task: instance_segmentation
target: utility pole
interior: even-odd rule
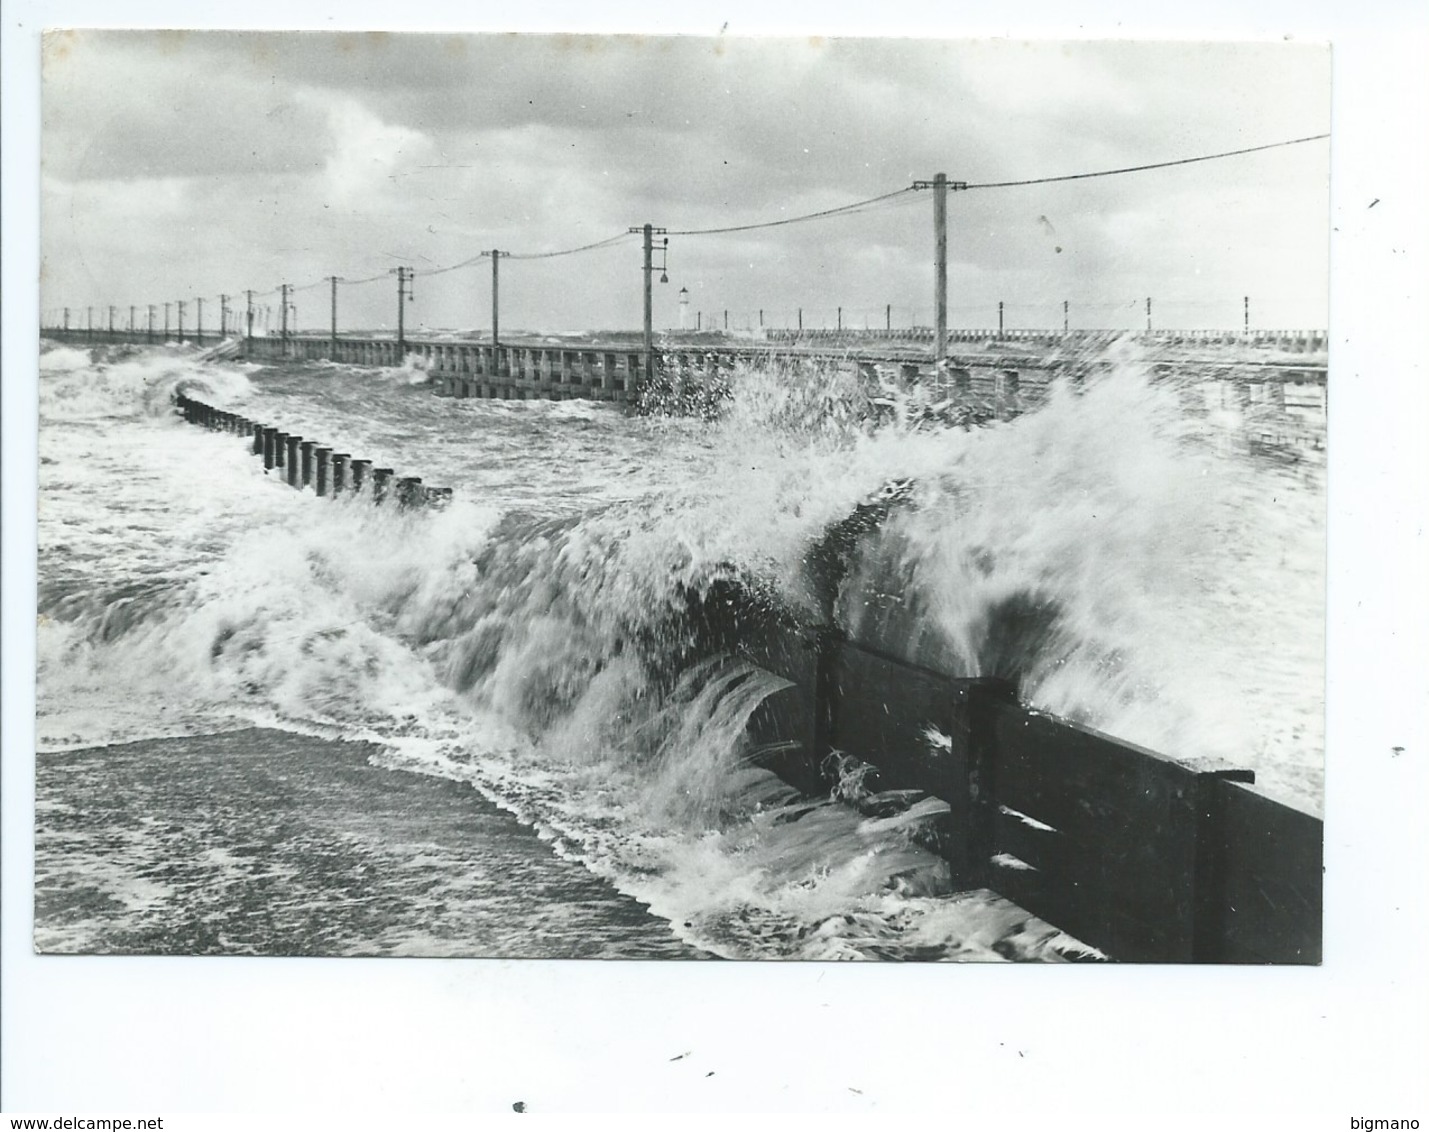
[[[165,314],[164,319],[164,339],[167,343],[170,335],[170,312],[172,304],[169,302],[165,302],[164,305]]]
[[[939,364],[945,363],[947,354],[947,220],[946,203],[948,189],[965,190],[968,184],[960,181],[950,182],[945,173],[938,173],[932,181],[914,181],[914,190],[932,188],[934,193],[934,210],[935,335],[934,344],[935,362]]]
[[[1063,307],[1063,332],[1064,336],[1068,333],[1069,321],[1068,311],[1069,307],[1068,301],[1064,300],[1062,305]]]
[[[280,327],[281,349],[282,355],[286,357],[288,352],[288,325],[289,295],[292,289],[290,284],[280,284],[280,298],[281,302],[280,319]]]
[[[398,330],[397,345],[399,353],[405,351],[405,302],[413,299],[410,288],[415,273],[413,268],[400,266],[395,269],[398,279]]]
[[[891,304],[887,304],[885,310],[885,331],[891,331]]]
[[[196,341],[202,346],[202,323],[203,303],[205,301],[201,298],[196,298],[197,311],[196,320]]]
[[[328,277],[331,285],[331,329],[330,333],[331,345],[335,355],[337,336],[337,289],[340,278],[335,275]]]
[[[494,249],[479,254],[483,257],[490,257],[492,262],[492,329],[493,367],[497,364],[494,359],[495,351],[499,345],[499,259],[505,257],[509,257],[510,253]]]
[[[251,340],[253,333],[254,312],[253,301],[253,296],[254,292],[250,289],[245,290],[246,300],[246,337]]]
[[[934,180],[935,302],[935,366],[942,367],[946,360],[947,349],[947,178],[945,173],[937,173]]]
[[[225,294],[220,294],[220,338],[226,338],[228,329],[229,295]]]
[[[1004,331],[1004,305],[1003,301],[998,301],[998,338],[1003,337]]]
[[[152,303],[147,306],[147,339],[152,342],[154,332],[155,312],[155,307]]]
[[[1249,297],[1245,296],[1243,302],[1243,331],[1248,337],[1249,331]]]
[[[653,301],[652,288],[654,235],[665,236],[663,247],[668,248],[667,228],[656,227],[648,223],[640,227],[630,227],[629,232],[643,235],[643,342],[645,357],[645,370],[647,377],[653,374]],[[668,281],[662,264],[662,282]]]
[[[135,331],[135,306],[131,305],[129,309],[130,310],[129,319],[129,330],[131,334]]]
[[[837,330],[841,332],[842,328],[842,308],[840,305],[837,309]]]
[[[1145,305],[1146,311],[1146,328],[1147,332],[1150,332],[1152,328],[1152,322],[1151,311],[1152,301],[1150,297],[1147,297]]]
[[[114,319],[115,307],[111,304],[108,308],[108,332],[111,336],[114,332]]]
[[[70,308],[65,307],[63,313],[63,328],[65,332],[68,332],[70,328]]]
[[[178,340],[181,345],[184,341],[184,318],[186,303],[184,300],[176,300],[177,312],[177,326]]]

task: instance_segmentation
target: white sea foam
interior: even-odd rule
[[[982,430],[939,426],[917,405],[873,414],[850,378],[817,383],[739,373],[722,420],[634,420],[588,403],[452,402],[410,385],[402,375],[313,366],[283,371],[196,362],[182,351],[140,351],[123,357],[52,348],[41,365],[41,742],[53,748],[236,726],[242,719],[386,743],[396,764],[461,779],[547,833],[555,847],[649,904],[689,941],[723,955],[1058,955],[1066,943],[990,896],[952,896],[944,864],[909,837],[927,813],[872,820],[837,802],[808,803],[748,760],[744,721],[779,681],[738,662],[676,663],[690,644],[686,602],[721,576],[757,580],[792,607],[819,608],[805,560],[827,528],[894,479],[914,484],[855,562],[835,611],[852,633],[968,675],[1011,663],[1033,703],[1175,754],[1221,753],[1308,807],[1319,802],[1323,486],[1318,469],[1256,461],[1236,439],[1245,412],[1187,413],[1190,390],[1150,381],[1133,361],[1083,390],[1058,389],[1041,410]],[[263,472],[240,438],[184,427],[168,409],[177,389],[458,488],[444,512],[402,514],[292,491]],[[1015,630],[990,643],[993,615]]]

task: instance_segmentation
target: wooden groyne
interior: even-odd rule
[[[778,753],[770,767],[809,794],[836,790],[851,768],[861,768],[855,804],[870,805],[872,814],[926,794],[947,804],[930,843],[949,863],[955,889],[989,888],[1115,960],[1137,962],[1318,964],[1322,957],[1323,822],[1254,790],[1254,771],[1217,761],[1175,759],[1030,708],[1005,680],[950,677],[848,640],[832,628],[764,624],[741,617],[738,635],[725,635],[720,643],[791,682],[764,705],[754,723],[755,740]]]
[[[445,505],[452,498],[452,488],[424,486],[420,477],[397,477],[392,468],[374,468],[371,460],[353,458],[349,453],[337,452],[334,448],[216,407],[179,393],[175,399],[176,409],[187,422],[209,430],[250,438],[252,454],[263,459],[265,472],[274,473],[295,489],[312,489],[317,496],[334,498],[344,495],[366,496],[378,506],[388,501],[401,508]]]

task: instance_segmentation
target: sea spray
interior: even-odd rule
[[[993,899],[950,894],[946,866],[918,842],[936,804],[871,817],[840,799],[802,799],[761,766],[744,724],[778,679],[702,647],[690,613],[721,586],[745,586],[809,619],[829,614],[855,636],[873,635],[960,672],[1014,669],[1032,702],[1182,752],[1230,750],[1307,796],[1315,794],[1317,653],[1303,601],[1315,598],[1322,531],[1318,480],[1261,464],[1224,438],[1236,421],[1185,412],[1185,392],[1129,365],[1081,388],[1058,387],[1040,409],[978,429],[946,424],[921,409],[859,410],[857,388],[782,375],[787,395],[772,398],[770,374],[737,369],[718,420],[633,419],[582,404],[451,402],[395,376],[310,366],[260,370],[161,355],[94,364],[51,350],[41,388],[43,481],[40,703],[42,741],[56,747],[263,722],[382,742],[391,764],[467,781],[547,834],[555,848],[642,899],[699,947],[730,956],[1054,956],[1069,943]],[[162,409],[166,392],[200,381],[231,408],[458,485],[455,503],[440,514],[408,514],[294,492],[265,475],[236,439],[183,427]],[[810,562],[829,530],[893,484],[905,484],[849,543],[831,605]],[[1263,655],[1265,639],[1292,642],[1288,654]]]

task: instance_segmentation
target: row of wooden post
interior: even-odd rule
[[[175,403],[187,422],[216,431],[252,437],[252,453],[263,457],[265,472],[277,471],[296,490],[311,487],[318,496],[335,497],[343,494],[369,492],[374,503],[381,504],[390,497],[402,508],[446,504],[452,497],[452,488],[425,487],[419,477],[396,477],[392,468],[373,468],[371,460],[353,459],[350,455],[288,433],[180,394]]]

